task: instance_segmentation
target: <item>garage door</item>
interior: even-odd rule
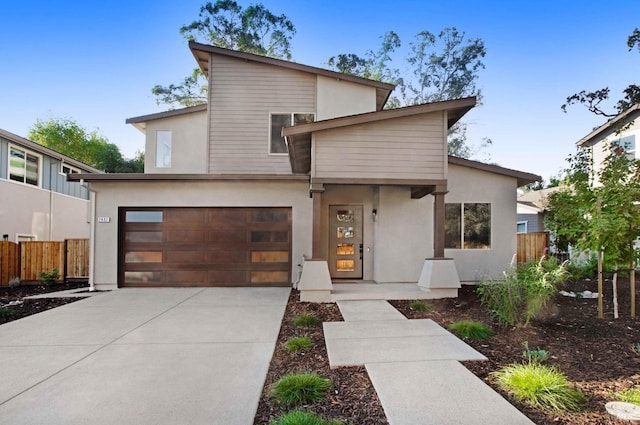
[[[119,285],[128,287],[155,286],[288,286],[291,282],[291,208],[119,208]]]

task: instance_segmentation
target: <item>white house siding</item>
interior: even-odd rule
[[[207,162],[208,149],[207,140],[207,111],[199,111],[192,113],[159,119],[148,121],[146,125],[145,173],[169,174],[208,173]],[[172,150],[171,155],[171,167],[156,167],[156,137],[157,131],[171,131]]]
[[[88,209],[89,201],[23,184],[5,180],[0,180],[0,193],[3,200],[0,204],[0,235],[7,234],[10,241],[16,241],[16,235],[32,235],[41,241],[59,241],[72,238],[89,238]]]
[[[513,256],[516,252],[516,206],[517,184],[516,179],[449,163],[448,184],[449,193],[445,196],[445,203],[491,203],[491,249],[445,249],[445,257],[454,258],[460,280],[464,282],[478,281],[485,277],[500,278],[503,272],[509,265]]]
[[[299,264],[304,254],[311,257],[312,201],[309,196],[307,182],[206,182],[129,182],[125,184],[93,182],[91,187],[98,192],[98,201],[96,207],[96,217],[110,217],[109,223],[96,223],[96,240],[101,242],[95,246],[95,274],[94,281],[98,289],[114,289],[117,285],[118,227],[118,207],[292,207],[292,280],[296,278]]]
[[[445,172],[445,138],[442,111],[427,115],[413,116],[387,120],[365,125],[359,125],[318,132],[314,135],[312,172],[315,177],[326,178],[376,178],[399,179],[443,179]]]
[[[316,76],[311,74],[217,55],[211,55],[210,70],[210,127],[209,172],[214,173],[254,173],[291,174],[288,155],[269,155],[270,113],[315,113],[316,99]]]
[[[324,120],[338,117],[364,113],[376,111],[376,88],[343,80],[339,80],[318,75],[317,80],[317,113],[316,120]]]

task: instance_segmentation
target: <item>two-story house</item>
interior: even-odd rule
[[[384,105],[395,86],[305,65],[191,42],[189,47],[208,80],[209,102],[205,105],[127,119],[146,135],[144,175],[73,175],[71,180],[84,180],[95,193],[94,286],[100,289],[131,286],[287,286],[299,280],[302,287],[330,288],[340,282],[443,282],[476,281],[486,276],[499,276],[516,252],[516,187],[538,180],[539,176],[486,164],[447,156],[447,130],[475,105],[475,97],[386,110]]]
[[[0,233],[4,239],[16,242],[37,240],[52,241],[76,238],[89,238],[90,229],[89,208],[89,191],[78,182],[67,181],[66,176],[72,174],[102,173],[101,171],[10,132],[0,129],[0,215]]]

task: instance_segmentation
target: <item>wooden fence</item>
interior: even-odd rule
[[[58,270],[61,279],[88,279],[89,259],[89,239],[70,239],[65,241],[56,242],[48,241],[31,241],[18,244],[6,241],[0,242],[0,286],[6,286],[11,278],[18,276],[22,282],[39,281],[41,272],[50,272],[54,269]]]
[[[525,233],[517,234],[517,260],[518,264],[533,260],[539,260],[545,253],[545,251],[548,247],[548,232],[539,232],[537,233]]]

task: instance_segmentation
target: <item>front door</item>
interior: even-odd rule
[[[330,215],[329,224],[329,267],[332,278],[362,279],[363,231],[363,205],[334,205],[329,208]]]

